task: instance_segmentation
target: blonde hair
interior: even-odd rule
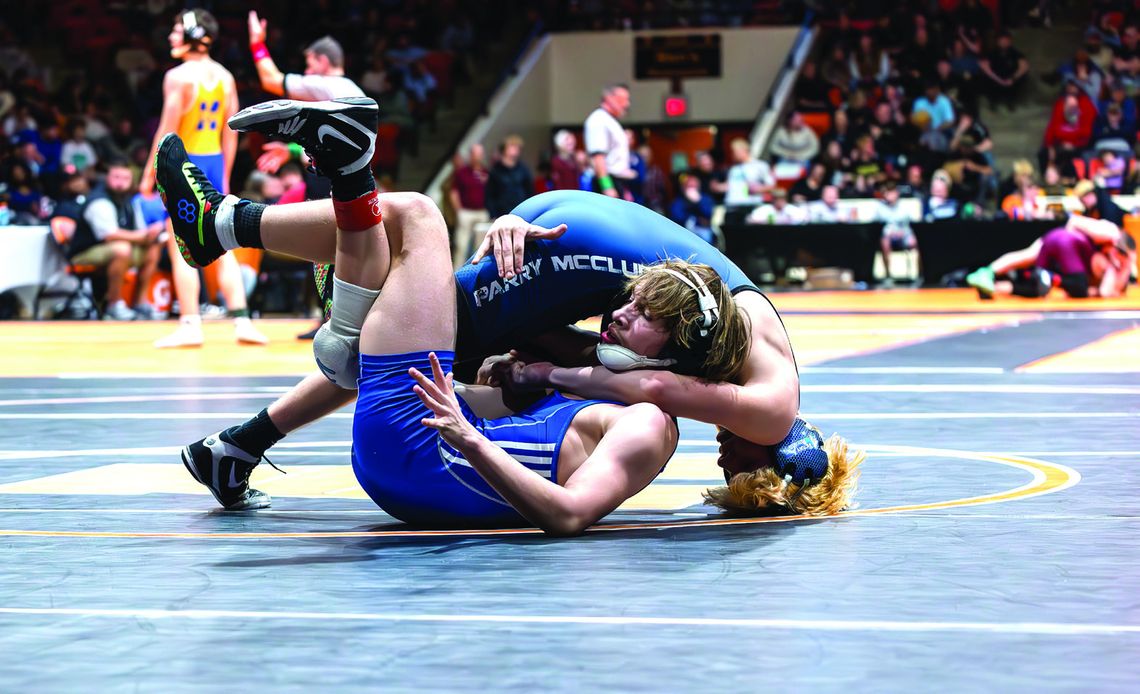
[[[742,472],[733,476],[727,486],[706,490],[704,497],[707,502],[734,514],[749,515],[786,511],[811,516],[829,516],[857,506],[854,502],[861,465],[867,456],[863,450],[849,450],[847,442],[839,435],[833,435],[823,444],[828,456],[828,470],[822,479],[803,490],[800,485],[785,482],[772,467],[763,467],[751,472]]]
[[[749,350],[751,328],[746,316],[736,305],[727,286],[711,266],[676,259],[667,259],[645,267],[643,271],[628,282],[626,288],[629,293],[637,292],[646,312],[655,319],[663,319],[670,334],[670,344],[685,352],[695,351],[707,344],[707,354],[694,354],[699,365],[699,376],[710,381],[729,382],[736,380],[742,369]],[[690,277],[692,272],[701,279],[717,302],[718,319],[710,332],[710,338],[702,339],[700,333],[704,319],[696,292],[668,270]]]

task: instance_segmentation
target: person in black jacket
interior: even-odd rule
[[[524,200],[534,195],[533,177],[528,167],[520,159],[523,143],[522,138],[516,135],[506,137],[500,147],[500,156],[489,173],[485,191],[485,203],[489,214],[492,219],[508,213]]]

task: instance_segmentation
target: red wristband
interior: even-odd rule
[[[270,54],[264,42],[258,42],[251,45],[250,48],[254,62],[257,62],[264,58],[269,58]]]
[[[382,222],[381,207],[378,191],[374,190],[369,193],[350,201],[333,200],[334,212],[338,229],[348,232],[358,232],[368,230]]]

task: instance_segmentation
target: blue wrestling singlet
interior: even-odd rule
[[[500,279],[493,257],[484,258],[478,265],[464,265],[456,273],[460,320],[460,352],[464,359],[514,346],[507,343],[514,334],[536,335],[606,311],[623,289],[625,282],[645,265],[670,257],[708,265],[716,270],[734,293],[745,290],[760,291],[728,257],[684,228],[641,205],[589,192],[565,190],[540,194],[520,204],[512,213],[548,229],[564,223],[569,227],[560,239],[529,242],[524,259],[526,266],[522,274],[509,280]]]
[[[441,439],[437,431],[420,423],[432,414],[413,391],[414,381],[407,371],[412,366],[429,375],[431,370],[427,351],[392,355],[360,355],[359,396],[353,422],[352,466],[358,481],[375,503],[391,516],[414,525],[460,527],[518,526],[530,524],[502,498],[457,451]],[[556,483],[558,479],[557,463],[562,441],[575,415],[586,407],[601,403],[595,400],[569,400],[556,392],[514,416],[490,420],[478,418],[460,397],[465,416],[480,432],[522,464]],[[435,351],[445,373],[452,368],[454,353]]]

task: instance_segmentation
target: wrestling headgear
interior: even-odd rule
[[[773,465],[778,473],[785,481],[799,485],[803,488],[821,480],[827,474],[829,462],[828,454],[824,448],[824,439],[820,431],[801,417],[797,416],[788,435],[775,447]]]
[[[656,359],[640,355],[620,345],[601,343],[596,347],[596,354],[601,364],[611,371],[620,372],[639,369],[655,369],[676,366],[675,372],[698,376],[711,340],[712,332],[719,320],[719,309],[716,299],[698,274],[686,269],[688,276],[670,268],[663,268],[664,272],[669,273],[694,290],[698,299],[698,307],[702,315],[698,338],[688,350],[681,350],[675,345],[668,345]]]

